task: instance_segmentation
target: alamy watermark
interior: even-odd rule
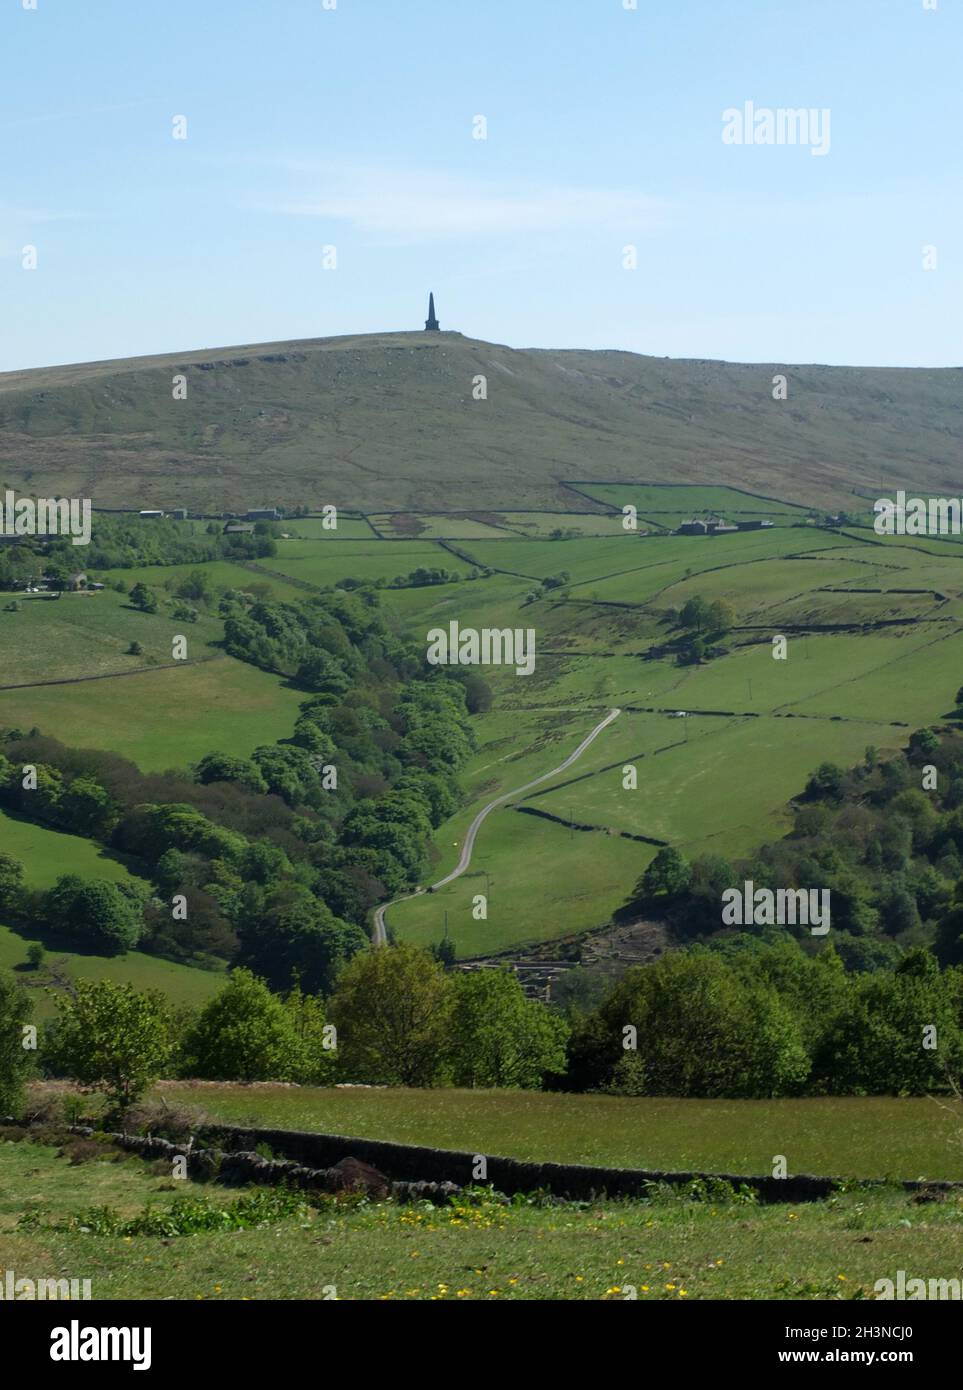
[[[769,926],[798,925],[809,926],[812,935],[825,935],[830,930],[830,902],[831,894],[829,889],[781,889],[755,888],[752,880],[747,880],[741,888],[732,887],[722,893],[722,921],[724,925],[743,925]]]
[[[18,1276],[14,1270],[6,1269],[0,1283],[0,1301],[86,1301],[92,1298],[90,1279],[34,1278]]]
[[[903,1301],[933,1300],[938,1301],[961,1301],[963,1294],[960,1278],[933,1278],[925,1279],[917,1277],[907,1278],[905,1270],[897,1270],[895,1280],[883,1278],[876,1281],[873,1287],[877,1299],[884,1301],[890,1300]]]
[[[7,489],[0,504],[0,536],[70,536],[74,546],[89,545],[91,538],[91,499],[63,498],[17,498],[12,490]]]
[[[831,144],[831,114],[829,108],[778,108],[756,107],[752,100],[747,100],[742,108],[732,107],[722,111],[722,142],[731,145],[760,146],[809,146],[811,156],[822,156],[829,153]]]
[[[916,536],[939,535],[960,535],[963,530],[963,498],[907,498],[905,490],[898,490],[895,499],[881,498],[874,503],[874,531],[880,535],[912,535]]]
[[[81,1326],[78,1319],[74,1319],[66,1326],[55,1327],[51,1331],[50,1359],[54,1361],[87,1362],[130,1362],[134,1371],[149,1370],[152,1363],[152,1329],[148,1327],[111,1326],[107,1327]]]
[[[448,629],[434,628],[427,633],[428,648],[426,658],[430,665],[501,665],[514,666],[516,674],[526,676],[532,674],[535,660],[534,643],[534,629],[461,628],[456,619],[448,624]]]

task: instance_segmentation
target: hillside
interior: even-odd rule
[[[564,486],[564,480],[727,483],[808,504],[844,507],[859,489],[874,497],[899,486],[958,493],[958,459],[963,438],[962,369],[895,369],[754,365],[644,357],[621,351],[516,350],[447,332],[354,336],[218,349],[0,374],[0,481],[21,491],[91,496],[99,507],[183,506],[211,511],[300,502],[364,509],[533,507],[591,509],[592,504]],[[772,376],[783,370],[789,377],[789,400],[772,401]],[[188,379],[187,400],[173,401],[171,377],[182,371]],[[488,400],[472,399],[475,376],[487,377]]]

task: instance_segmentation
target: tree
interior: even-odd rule
[[[143,932],[143,899],[139,903],[135,894],[125,892],[120,885],[104,881],[87,882],[74,875],[66,875],[61,877],[46,897],[44,907],[51,927],[69,937],[80,946],[108,955],[121,954],[136,946]]]
[[[60,797],[58,807],[59,817],[72,832],[93,839],[108,840],[119,819],[118,811],[106,789],[92,777],[78,776],[65,787]]]
[[[302,1084],[323,1086],[332,1084],[336,1067],[336,1047],[332,1045],[334,1028],[327,1023],[324,1002],[319,996],[303,993],[298,983],[284,1000],[284,1008],[289,1016],[301,1053],[296,1079]]]
[[[210,599],[210,577],[204,570],[194,570],[175,587],[175,593],[178,597],[198,601]]]
[[[353,1081],[396,1086],[430,1086],[440,1078],[447,1041],[450,997],[447,974],[428,952],[408,943],[360,952],[344,967],[329,1005],[329,1013],[338,1030],[341,1073]]]
[[[227,984],[203,1009],[185,1041],[186,1066],[195,1076],[211,1079],[244,1081],[267,1080],[283,1081],[295,1079],[303,1062],[292,1015],[260,979],[244,968],[233,971]]]
[[[194,767],[193,771],[196,782],[206,785],[216,782],[236,782],[254,792],[263,793],[268,790],[268,785],[256,764],[250,760],[215,752],[204,756]]]
[[[491,687],[479,674],[473,673],[464,680],[467,710],[472,714],[487,712],[492,707],[493,693]]]
[[[685,603],[679,615],[679,623],[682,627],[702,632],[707,623],[708,606],[701,597],[695,596]]]
[[[664,846],[657,854],[644,873],[636,888],[636,894],[641,897],[674,896],[682,893],[690,886],[692,871],[690,866],[678,850],[670,846]]]
[[[696,636],[688,639],[679,651],[677,659],[679,665],[700,664],[706,656],[707,646],[705,639],[700,636]]]
[[[808,779],[805,794],[808,799],[816,800],[821,799],[841,800],[843,795],[845,774],[843,768],[825,761]]]
[[[452,1082],[458,1086],[539,1088],[546,1073],[563,1073],[566,1065],[565,1046],[569,1030],[562,1018],[537,1001],[526,999],[516,975],[507,968],[463,973],[453,979],[448,1053]]]
[[[690,878],[681,926],[687,936],[715,931],[720,927],[722,898],[723,892],[737,883],[737,876],[731,863],[722,856],[712,853],[699,856],[692,861]]]
[[[915,898],[903,884],[896,882],[887,886],[880,898],[879,905],[879,928],[892,937],[921,928],[921,920]]]
[[[154,1083],[173,1056],[172,1023],[167,1000],[159,991],[137,992],[128,984],[104,980],[97,982],[80,980],[74,996],[58,999],[58,1015],[45,1056],[54,1069],[74,1078],[83,1086],[104,1091],[119,1110],[124,1110]]]
[[[10,972],[0,969],[0,1115],[19,1114],[22,1105],[24,1081],[29,1070],[32,1053],[24,1047],[24,1028],[30,1017],[32,1006],[27,992]]]
[[[731,630],[736,621],[736,611],[732,603],[725,599],[720,599],[709,604],[705,614],[705,626],[707,631],[714,636],[722,636]]]
[[[930,757],[939,751],[940,745],[940,738],[933,729],[925,728],[911,734],[909,742],[910,753],[923,757]]]
[[[953,972],[941,973],[936,961],[927,949],[915,948],[904,957],[894,971],[877,971],[857,979],[854,998],[832,1023],[814,1059],[814,1080],[829,1094],[920,1094],[945,1087],[947,1076],[959,1078],[963,1062],[963,1037],[958,1020],[958,984]]]
[[[936,957],[943,966],[963,966],[963,883],[959,883],[948,909],[938,922],[936,937],[933,947]]]
[[[0,912],[12,919],[16,919],[21,913],[26,895],[26,888],[24,876],[24,867],[22,862],[5,853],[0,852]]]
[[[597,1011],[577,1031],[571,1051],[571,1066],[580,1085],[597,1086],[628,1081],[634,1094],[711,1097],[766,1097],[794,1093],[805,1079],[809,1063],[797,1022],[773,988],[763,982],[746,979],[718,956],[702,949],[670,953],[652,964],[628,970]],[[638,1053],[629,1078],[614,1074],[619,1063],[631,1049]],[[627,1025],[635,1029],[636,1049],[624,1048]]]
[[[158,608],[158,601],[155,594],[142,582],[138,582],[131,590],[129,596],[131,605],[143,612],[150,613],[156,613]]]
[[[368,945],[368,937],[363,928],[335,917],[323,902],[299,884],[284,883],[252,902],[239,926],[240,949],[237,962],[258,973],[275,989],[287,990],[296,976],[308,992],[330,992],[341,967],[356,953]]]

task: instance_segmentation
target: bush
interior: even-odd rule
[[[236,969],[224,989],[205,1006],[185,1041],[184,1072],[201,1078],[244,1081],[267,1080],[283,1081],[295,1079],[304,1061],[291,1014],[262,981],[246,969]]]
[[[158,992],[138,993],[131,985],[105,981],[78,981],[74,997],[57,1000],[58,1016],[45,1049],[45,1062],[56,1072],[75,1078],[81,1085],[105,1092],[115,1107],[122,1112],[150,1088],[173,1056],[174,1044],[168,1001]]]

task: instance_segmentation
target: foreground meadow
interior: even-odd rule
[[[280,1206],[277,1191],[236,1190],[173,1180],[160,1167],[130,1156],[7,1139],[0,1142],[0,1265],[22,1277],[91,1279],[91,1296],[96,1299],[262,1300],[311,1299],[422,1301],[785,1299],[873,1298],[875,1282],[901,1269],[928,1277],[961,1277],[960,1198],[924,1204],[892,1189],[843,1191],[824,1202],[769,1206],[715,1199],[697,1201],[657,1191],[651,1200],[544,1205],[534,1198],[507,1204],[476,1190],[440,1207],[343,1197]],[[224,1212],[240,1198],[256,1211],[254,1228],[186,1231],[212,1222],[208,1207]],[[125,1221],[148,1226],[152,1234],[123,1234]]]

